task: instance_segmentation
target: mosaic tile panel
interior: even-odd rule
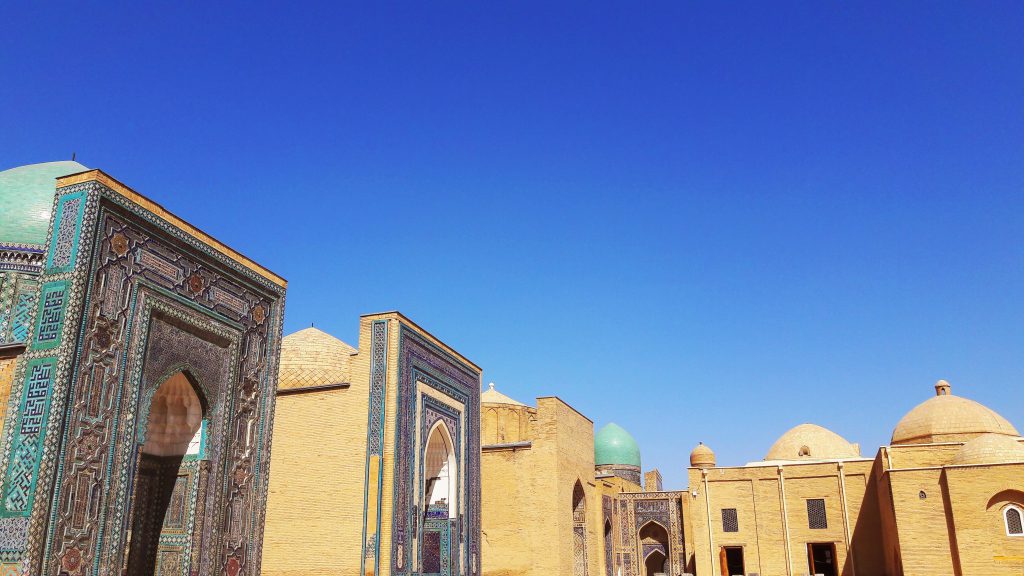
[[[423,531],[421,558],[419,571],[420,576],[453,576],[459,573],[457,568],[452,565],[452,523],[448,518],[448,511],[446,507],[432,507],[428,509]]]
[[[15,342],[25,342],[28,338],[32,316],[32,311],[35,306],[36,299],[36,295],[34,291],[31,292],[21,292],[17,296],[11,318],[11,336],[10,341]]]
[[[37,476],[42,442],[40,438],[46,426],[52,388],[56,370],[56,358],[30,360],[27,364],[22,398],[13,432],[13,444],[2,490],[3,501],[0,507],[0,517],[7,518],[28,515],[36,493]],[[11,542],[12,546],[3,546],[4,550],[17,549],[17,543]]]
[[[81,226],[86,204],[85,190],[60,196],[58,203],[54,221],[55,231],[50,246],[46,267],[48,273],[64,272],[74,266],[78,246]]]
[[[618,520],[613,531],[619,534],[615,539],[618,560],[621,564],[623,574],[643,574],[645,569],[643,565],[644,559],[655,550],[661,550],[666,556],[666,573],[683,574],[685,564],[685,543],[682,514],[682,498],[687,492],[660,492],[656,494],[640,492],[616,494],[615,498],[616,502],[613,506],[614,513]],[[651,522],[655,522],[667,532],[668,544],[667,550],[662,543],[640,540],[640,531]]]
[[[35,337],[32,344],[33,350],[45,350],[54,348],[60,345],[64,321],[65,311],[68,295],[68,281],[63,281],[45,282],[40,293],[39,306],[36,318]]]
[[[259,568],[284,290],[94,180],[59,189],[46,260],[43,291],[36,305],[32,345],[19,365],[12,396],[25,399],[27,418],[5,428],[0,469],[5,471],[0,497],[0,567],[18,566],[18,574],[115,575],[123,565],[133,469],[138,423],[144,422],[153,374],[144,374],[145,355],[161,340],[171,349],[181,344],[149,331],[157,316],[179,331],[189,332],[225,351],[211,357],[227,366],[227,375],[201,384],[218,398],[208,398],[214,441],[208,452],[220,458],[215,481],[198,481],[210,490],[197,502],[193,543],[180,546],[181,574],[205,576],[214,574],[257,575]],[[169,276],[145,266],[139,254],[151,254],[178,272]],[[36,454],[36,486],[21,495],[32,454]],[[34,362],[52,361],[52,375],[47,387]],[[187,358],[188,368],[199,375],[208,353]],[[69,417],[61,426],[47,425],[48,413]],[[53,289],[64,282],[63,296]],[[189,567],[189,555],[199,561]]]
[[[387,377],[388,321],[383,320],[373,322],[371,328],[371,366],[370,375],[366,467],[366,486],[364,491],[363,538],[363,572],[367,563],[373,564],[373,574],[380,574],[380,552],[378,535],[381,529],[383,501],[383,473],[379,464],[383,458],[383,450],[387,389]],[[378,465],[374,468],[370,461],[376,461]]]
[[[586,530],[585,526],[574,526],[573,531],[573,574],[576,576],[586,576],[587,572],[586,539]]]

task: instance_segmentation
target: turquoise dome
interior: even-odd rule
[[[0,172],[0,244],[25,244],[44,245],[47,239],[47,235],[56,188],[56,178],[67,175],[88,170],[88,168],[74,161],[59,161],[21,166]]]
[[[600,429],[595,436],[595,465],[627,465],[641,467],[641,462],[639,446],[635,440],[625,429],[614,423],[609,423]]]

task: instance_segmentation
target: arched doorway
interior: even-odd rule
[[[203,424],[206,410],[204,401],[185,372],[177,372],[165,380],[153,395],[148,412],[144,444],[139,445],[135,483],[131,502],[132,526],[128,558],[128,576],[152,576],[157,573],[161,534],[167,530],[181,529],[180,517],[186,504],[185,483],[179,482],[180,470],[186,454],[200,455],[203,442]],[[167,566],[160,570],[160,574],[173,574],[188,568],[181,566]]]
[[[650,521],[639,529],[638,535],[640,542],[645,572],[644,576],[657,576],[668,574],[667,564],[669,553],[669,540],[667,530],[660,524],[654,521]]]
[[[645,576],[661,576],[667,573],[665,568],[666,560],[665,556],[658,550],[654,550],[648,554],[644,561],[645,571]]]
[[[585,493],[581,483],[578,479],[574,486],[572,498],[573,537],[574,551],[573,566],[574,576],[586,576],[587,572],[586,541],[586,502]]]
[[[613,546],[612,525],[610,521],[606,519],[604,527],[605,566],[605,570],[606,576],[611,576],[613,568]]]
[[[451,574],[452,543],[451,538],[453,520],[457,518],[458,503],[456,498],[458,483],[458,473],[454,445],[451,435],[443,421],[439,421],[431,428],[426,445],[424,457],[424,477],[422,498],[424,522],[421,546],[421,572],[425,574],[434,574],[447,575]]]
[[[455,518],[455,506],[456,470],[455,453],[450,434],[443,422],[438,422],[432,429],[426,447],[424,479],[425,492],[423,501],[427,511],[431,509],[438,510],[443,507],[447,518]]]

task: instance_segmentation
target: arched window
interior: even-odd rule
[[[1003,512],[1007,535],[1020,537],[1024,535],[1024,513],[1018,506],[1010,505]]]
[[[586,499],[584,490],[581,483],[577,481],[574,486],[572,497],[573,539],[574,545],[573,576],[586,576],[587,572],[586,541]]]
[[[425,513],[430,506],[447,506],[448,518],[455,519],[457,511],[456,507],[457,467],[454,449],[450,434],[444,423],[439,421],[431,430],[426,447],[425,464],[425,491],[423,503]]]
[[[574,524],[585,524],[585,510],[586,506],[584,489],[579,481],[577,481],[574,487],[572,502],[573,518]]]
[[[494,409],[488,409],[486,412],[483,431],[484,441],[481,443],[488,444],[495,444],[500,443],[498,436],[498,422],[497,411]]]

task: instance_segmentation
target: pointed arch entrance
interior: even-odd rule
[[[669,555],[669,539],[667,529],[656,521],[649,521],[641,527],[638,533],[644,568],[644,576],[660,576],[668,573],[667,563]]]
[[[135,481],[130,501],[131,531],[127,561],[127,576],[152,576],[158,574],[175,574],[181,571],[179,547],[162,541],[177,540],[190,541],[192,534],[186,534],[187,492],[193,475],[189,465],[203,456],[207,401],[187,371],[178,371],[163,381],[152,396],[148,409],[140,419],[139,428],[145,433],[138,447]],[[174,554],[160,554],[164,550]]]
[[[424,505],[429,509],[439,510],[443,508],[444,518],[454,518],[456,505],[455,501],[457,469],[454,447],[450,433],[444,423],[439,421],[432,428],[426,445],[425,464]]]
[[[581,483],[578,479],[574,486],[572,498],[573,542],[574,547],[573,566],[573,576],[587,576],[586,531],[586,495]]]
[[[452,525],[457,518],[458,468],[455,449],[451,434],[444,422],[439,420],[432,427],[428,435],[424,455],[424,479],[421,500],[423,508],[424,526],[420,547],[422,574],[451,575]]]

